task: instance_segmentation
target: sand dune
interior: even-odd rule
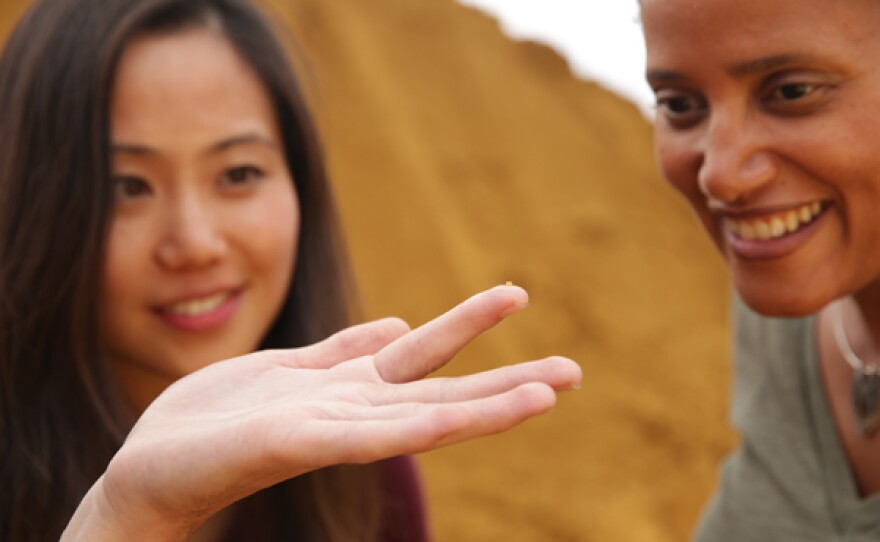
[[[447,0],[275,0],[306,54],[312,100],[316,104],[368,317],[396,314],[417,325],[477,290],[509,280],[528,288],[532,306],[470,346],[444,374],[458,374],[555,353],[578,359],[585,371],[584,388],[563,397],[555,411],[512,432],[421,456],[438,541],[560,541],[671,542],[685,539],[714,483],[717,464],[734,439],[725,422],[729,375],[726,331],[728,286],[721,263],[686,208],[659,179],[651,151],[651,128],[635,107],[596,85],[573,78],[563,58],[542,45],[510,41],[491,18]],[[5,0],[0,7],[0,31],[23,2]]]
[[[505,435],[422,456],[439,540],[519,540],[676,541],[685,539],[714,481],[717,462],[733,441],[725,421],[728,369],[725,323],[728,288],[721,264],[686,208],[658,178],[651,148],[651,130],[635,107],[593,84],[574,79],[563,59],[542,45],[509,41],[490,18],[448,0],[375,0],[371,2],[302,0],[285,4],[295,32],[309,53],[328,151],[369,316],[399,314],[417,324],[475,290],[511,279],[529,289],[533,306],[471,346],[447,373],[457,373],[552,353],[567,354],[582,363],[586,377],[584,389],[564,397],[552,415]]]

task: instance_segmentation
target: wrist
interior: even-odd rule
[[[196,529],[198,525],[188,526],[184,523],[171,521],[147,510],[134,509],[126,510],[115,500],[107,494],[103,476],[92,486],[78,506],[61,537],[60,542],[71,542],[85,540],[92,542],[112,542],[123,540],[134,542],[138,541],[185,542]]]

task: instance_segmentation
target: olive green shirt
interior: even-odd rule
[[[834,425],[821,378],[816,343],[816,318],[766,318],[758,315],[737,300],[735,304],[735,377],[731,420],[742,436],[741,444],[725,462],[718,491],[706,510],[694,540],[699,542],[880,542],[880,494],[862,500]]]

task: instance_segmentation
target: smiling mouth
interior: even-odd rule
[[[223,292],[201,298],[185,301],[174,304],[166,308],[164,312],[174,315],[188,317],[194,317],[209,313],[222,305],[225,301],[231,297],[232,292]]]
[[[748,241],[754,240],[765,241],[777,239],[796,232],[814,221],[825,210],[821,202],[816,201],[793,209],[757,218],[740,219],[730,218],[724,218],[723,223],[725,228],[736,237]]]

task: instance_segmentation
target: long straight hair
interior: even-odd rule
[[[98,304],[112,196],[110,169],[108,108],[118,61],[127,43],[137,35],[171,33],[198,26],[217,27],[254,70],[270,95],[282,132],[287,160],[301,207],[301,230],[292,286],[283,307],[260,347],[282,348],[306,345],[323,338],[349,323],[352,289],[317,134],[288,57],[263,14],[246,0],[39,0],[30,8],[11,35],[0,57],[0,242],[0,539],[22,541],[57,539],[85,492],[98,478],[128,432],[126,405],[104,359],[98,319]],[[268,540],[372,540],[378,535],[377,480],[371,467],[332,467],[301,476],[252,496],[242,509],[256,511]]]

